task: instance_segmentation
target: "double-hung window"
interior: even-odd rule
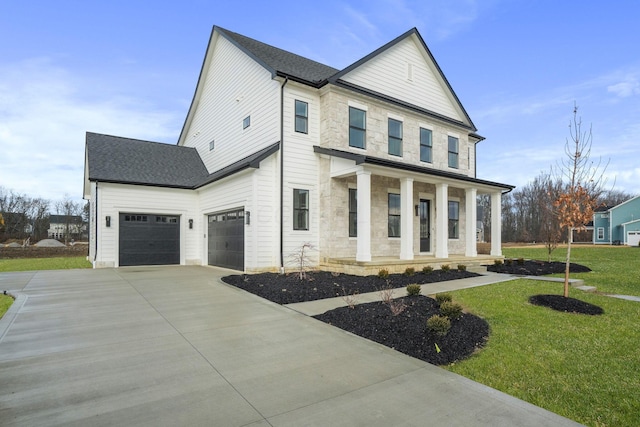
[[[452,168],[459,168],[459,142],[458,138],[452,136],[448,136],[448,166]]]
[[[459,239],[459,201],[448,201],[448,239]]]
[[[425,162],[432,163],[432,130],[423,128],[420,128],[420,161]]]
[[[295,132],[303,133],[308,134],[308,103],[299,100],[295,100]]]
[[[604,227],[598,227],[597,230],[597,239],[600,240],[604,240]]]
[[[293,189],[293,230],[309,230],[309,190],[299,189]]]
[[[357,189],[349,189],[349,237],[357,237]]]
[[[388,237],[401,237],[400,232],[401,209],[400,206],[400,194],[388,193]]]
[[[403,123],[397,120],[389,118],[388,121],[388,153],[392,155],[398,156],[402,156],[402,149],[403,127]]]
[[[349,146],[364,149],[365,145],[366,137],[365,139],[366,131],[366,112],[362,110],[353,107],[349,107]]]

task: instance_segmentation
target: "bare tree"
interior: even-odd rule
[[[73,201],[68,194],[65,194],[64,198],[56,203],[55,206],[57,214],[63,216],[63,234],[65,242],[64,242],[66,246],[71,238],[79,236],[82,225],[82,216],[83,208],[82,204]]]
[[[573,118],[569,125],[570,135],[565,144],[565,158],[559,162],[553,170],[557,179],[566,185],[554,203],[557,213],[560,225],[567,228],[568,236],[567,241],[568,245],[566,258],[564,288],[564,296],[569,297],[569,277],[571,250],[571,234],[574,229],[584,229],[586,224],[592,220],[594,211],[598,204],[598,200],[603,191],[605,166],[601,169],[601,162],[594,163],[590,158],[592,142],[592,132],[591,127],[583,132],[581,119],[578,115],[578,107],[574,104]]]

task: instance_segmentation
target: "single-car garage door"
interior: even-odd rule
[[[119,266],[148,265],[180,264],[180,218],[176,216],[149,214],[121,213],[119,217]]]
[[[627,234],[627,245],[630,246],[639,246],[640,242],[640,231],[629,231]]]
[[[237,210],[223,212],[214,214],[208,216],[208,264],[243,271],[244,269],[244,209],[235,209]]]

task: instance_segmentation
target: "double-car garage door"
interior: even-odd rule
[[[180,217],[154,214],[120,213],[119,218],[119,266],[147,265],[167,265],[180,263]]]

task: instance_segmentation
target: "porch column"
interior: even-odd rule
[[[405,260],[414,260],[413,245],[414,236],[413,229],[414,216],[413,205],[413,178],[402,178],[400,183],[401,187],[401,240],[400,259]]]
[[[356,172],[357,178],[357,242],[356,261],[371,262],[371,173],[368,171],[360,170]]]
[[[471,188],[465,191],[466,198],[465,203],[465,216],[466,220],[465,233],[466,237],[465,252],[465,256],[470,257],[477,257],[477,238],[476,234],[477,224],[477,189]]]
[[[448,258],[448,184],[444,183],[436,184],[435,208],[436,216],[436,239],[435,256],[438,258]]]
[[[493,256],[502,256],[501,247],[501,192],[495,192],[491,194],[491,249],[490,254]]]

